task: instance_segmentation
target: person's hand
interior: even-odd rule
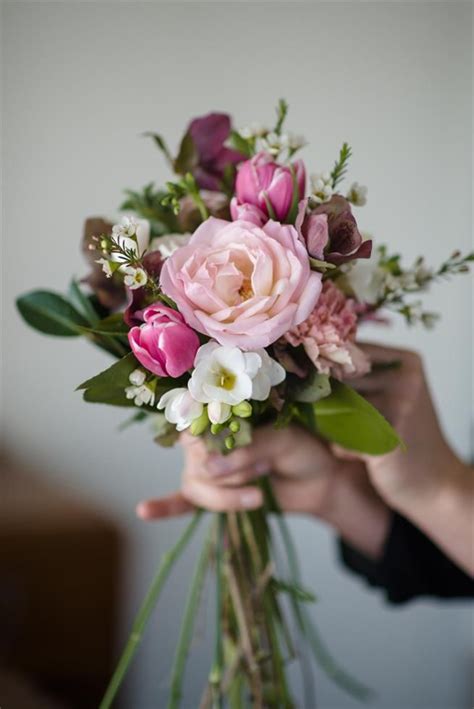
[[[181,436],[186,457],[180,494],[141,504],[138,509],[141,517],[168,516],[187,511],[192,505],[215,511],[227,511],[259,508],[263,503],[263,494],[256,482],[260,477],[271,473],[273,491],[281,507],[286,511],[313,514],[321,517],[328,513],[334,504],[338,489],[343,481],[352,477],[354,482],[361,477],[361,463],[338,460],[332,455],[328,446],[300,427],[292,426],[278,431],[273,426],[265,426],[254,431],[251,445],[236,450],[225,456],[209,452],[201,439],[186,435]]]
[[[377,457],[363,456],[372,484],[390,506],[403,506],[405,499],[425,498],[434,494],[444,483],[458,462],[443,435],[432,402],[420,357],[414,352],[369,344],[362,346],[374,365],[372,373],[350,383],[382,413],[398,432],[405,445],[386,455]],[[388,369],[383,367],[392,362],[399,362],[399,367]],[[349,457],[342,451],[336,448],[336,453],[342,457]]]

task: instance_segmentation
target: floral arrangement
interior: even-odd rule
[[[406,269],[400,258],[362,235],[352,209],[366,204],[367,190],[356,182],[342,190],[352,149],[345,142],[331,170],[312,176],[308,190],[304,161],[295,157],[306,141],[283,131],[288,105],[280,100],[274,127],[234,130],[227,114],[213,113],[191,121],[174,158],[161,135],[149,134],[177,176],[160,191],[150,184],[141,191],[129,191],[122,208],[127,214],[115,226],[100,219],[87,220],[83,248],[92,271],[80,283],[72,281],[67,297],[47,291],[34,291],[18,298],[19,312],[31,326],[49,335],[85,337],[118,359],[107,369],[80,385],[85,400],[131,408],[133,421],[150,420],[158,443],[171,446],[183,431],[205,438],[209,446],[224,454],[251,441],[253,427],[272,421],[277,428],[296,422],[329,441],[366,454],[384,454],[402,444],[392,426],[350,386],[350,379],[368,372],[372,364],[356,343],[359,324],[389,310],[399,313],[409,322],[430,326],[436,318],[412,298],[441,277],[466,271],[474,256],[454,252],[438,269],[427,268],[422,257]],[[267,478],[261,479],[266,505],[258,511],[212,515],[210,530],[191,582],[171,680],[169,707],[179,707],[186,660],[205,574],[212,568],[216,585],[215,653],[200,706],[294,707],[285,671],[286,665],[301,654],[303,641],[332,678],[360,699],[368,691],[335,663],[320,637],[307,608],[315,596],[302,586],[294,545]],[[177,543],[163,559],[101,705],[105,709],[112,704],[166,578],[204,514],[199,509]],[[275,536],[280,535],[288,562],[282,568],[275,562]],[[288,610],[294,614],[295,634],[285,620]],[[314,706],[309,681],[307,706]],[[270,515],[277,517],[276,530],[270,523]]]

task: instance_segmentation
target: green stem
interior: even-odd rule
[[[109,709],[118,691],[141,641],[144,629],[158,599],[163,586],[174,564],[190,540],[201,518],[202,510],[198,510],[174,546],[169,551],[165,553],[143,603],[134,621],[131,633],[121,657],[103,698],[98,709]]]
[[[223,667],[224,662],[222,636],[222,615],[223,595],[222,591],[223,557],[223,545],[225,529],[225,513],[217,513],[216,536],[216,554],[215,558],[216,564],[216,603],[215,626],[215,635],[214,658],[210,681],[213,691],[213,707],[216,709],[222,709],[223,705],[222,687]]]
[[[300,605],[297,599],[291,594],[291,603],[296,620],[303,634],[308,641],[314,657],[321,668],[336,684],[356,698],[362,701],[366,701],[374,694],[371,690],[350,675],[337,663],[320,637],[319,632],[310,614],[305,607]],[[292,579],[301,585],[301,575],[295,547],[285,518],[273,493],[270,483],[266,480],[264,486],[265,491],[270,508],[276,513],[278,525],[288,560],[290,575]]]
[[[190,586],[174,661],[168,709],[175,709],[179,706],[182,694],[182,685],[184,677],[185,666],[192,637],[195,619],[197,612],[201,595],[202,587],[209,561],[211,546],[211,536],[209,535],[200,555]]]

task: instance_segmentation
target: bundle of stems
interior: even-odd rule
[[[211,524],[190,585],[174,659],[167,709],[177,709],[181,706],[185,668],[200,603],[202,589],[208,571],[213,570],[215,581],[215,618],[213,659],[210,672],[201,697],[199,709],[240,709],[244,707],[255,709],[290,709],[297,706],[292,698],[287,678],[287,666],[290,662],[303,659],[304,648],[298,648],[285,617],[284,596],[288,598],[298,639],[302,638],[323,670],[339,685],[358,699],[367,699],[370,691],[337,665],[322,642],[307,606],[315,597],[303,588],[296,553],[285,517],[278,508],[268,480],[262,480],[266,506],[255,512],[213,513]],[[131,634],[99,708],[107,709],[111,706],[140,643],[147,623],[171,570],[192,537],[203,515],[203,511],[197,510],[174,547],[165,554],[133,626]],[[269,519],[272,514],[276,516],[278,532],[287,558],[288,579],[278,578],[275,560],[276,551]],[[304,705],[312,709],[316,706],[312,677],[304,676],[305,699]]]

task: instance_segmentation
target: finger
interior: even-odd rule
[[[348,450],[344,448],[338,444],[331,444],[330,447],[333,454],[339,459],[349,461],[355,461],[360,460],[363,456],[354,451]]]
[[[237,488],[232,488],[218,487],[194,478],[190,478],[184,482],[182,490],[183,496],[194,505],[218,512],[256,509],[262,506],[263,502],[263,497],[262,492],[259,488],[251,486],[245,486]]]
[[[147,500],[141,502],[137,505],[136,510],[137,516],[144,520],[162,519],[177,516],[191,512],[194,508],[192,504],[183,496],[181,492],[177,492],[168,496],[160,498]]]
[[[227,473],[211,476],[205,473],[204,476],[204,480],[208,482],[212,482],[213,485],[220,487],[239,487],[247,483],[265,476],[270,473],[270,468],[266,463],[258,464],[258,462],[254,468],[245,469],[235,473]]]
[[[413,358],[414,357],[418,357],[415,352],[408,350],[386,346],[368,342],[358,342],[357,344],[371,360],[371,361],[383,363],[388,363],[397,360],[405,361]]]

